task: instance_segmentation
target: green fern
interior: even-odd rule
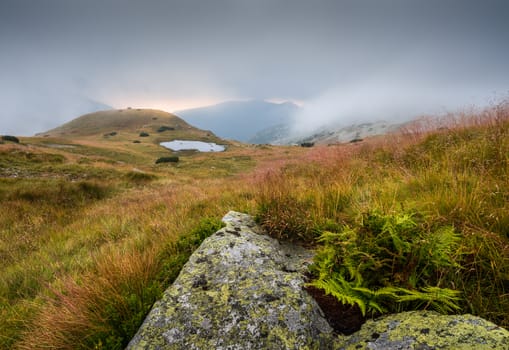
[[[442,313],[447,313],[459,310],[460,308],[457,303],[460,299],[460,292],[446,288],[430,287],[425,287],[420,290],[410,290],[402,288],[388,287],[387,290],[398,296],[395,299],[396,302],[401,303],[417,302],[417,308],[425,307],[426,308],[431,308]]]
[[[460,265],[450,258],[456,254],[461,240],[461,236],[455,232],[453,226],[447,226],[430,233],[422,242],[420,253],[420,258],[428,260],[431,265],[439,267],[460,267]]]
[[[356,287],[352,283],[345,280],[339,274],[333,278],[325,280],[318,279],[308,284],[322,290],[327,294],[334,296],[341,303],[354,306],[358,306],[362,314],[378,312],[383,314],[389,310],[395,311],[395,307],[390,307],[390,305],[403,304],[413,304],[415,309],[430,308],[442,313],[447,313],[459,310],[460,308],[457,303],[460,300],[458,291],[445,288],[431,287],[426,287],[421,290],[411,290],[399,287],[386,287],[375,290],[365,287]]]
[[[431,308],[444,313],[451,312],[459,309],[458,303],[461,300],[457,291],[439,287],[442,275],[460,267],[455,260],[461,236],[451,227],[444,227],[433,231],[420,225],[411,214],[384,215],[373,213],[366,217],[361,226],[357,230],[347,226],[340,232],[324,232],[318,239],[322,246],[317,253],[313,267],[318,278],[309,284],[326,292],[344,304],[357,305],[363,314],[370,313],[380,313],[410,309]]]
[[[382,233],[388,234],[392,240],[394,247],[399,255],[410,252],[412,247],[411,242],[405,239],[405,234],[413,229],[418,225],[412,220],[412,216],[408,214],[403,214],[401,215],[396,215],[392,217],[387,217],[384,225],[382,229]]]
[[[337,300],[343,304],[352,305],[358,305],[363,315],[366,314],[367,308],[365,299],[362,294],[354,289],[350,284],[340,277],[336,279],[318,280],[313,281],[309,285],[313,286],[320,289],[324,290],[325,293],[334,296]]]

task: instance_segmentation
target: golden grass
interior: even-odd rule
[[[8,209],[0,212],[0,254],[5,262],[0,273],[0,316],[3,321],[0,335],[0,348],[30,348],[41,346],[52,348],[88,348],[101,343],[107,348],[117,341],[120,348],[143,319],[140,315],[128,313],[126,303],[139,303],[146,292],[150,301],[164,288],[157,284],[157,272],[165,258],[180,255],[170,247],[184,234],[191,231],[202,217],[219,218],[231,209],[253,212],[255,207],[253,194],[256,190],[247,181],[243,172],[253,168],[256,163],[269,163],[275,154],[285,154],[285,149],[275,148],[269,156],[265,150],[254,147],[237,146],[225,153],[188,156],[177,166],[134,165],[157,176],[148,181],[134,182],[124,175],[132,172],[133,164],[116,166],[90,161],[79,166],[85,171],[92,172],[99,168],[107,174],[102,184],[111,189],[107,197],[75,202],[63,207],[58,195],[66,197],[66,192],[59,193],[58,184],[61,168],[53,168],[52,177],[41,182],[40,178],[8,179],[4,187],[3,206]],[[109,318],[96,311],[112,307],[112,315],[123,315],[123,320]],[[62,166],[75,166],[81,158],[72,153],[64,162]],[[30,197],[19,198],[16,187],[41,199],[34,202]],[[137,320],[129,331],[114,328],[131,322],[130,317]],[[29,171],[35,165],[25,161],[20,165]]]
[[[0,348],[68,348],[122,348],[133,334],[153,300],[165,288],[163,272],[175,273],[184,256],[175,244],[193,229],[202,218],[219,218],[231,209],[256,214],[274,236],[312,240],[322,229],[335,230],[345,224],[356,225],[366,212],[377,210],[384,213],[414,211],[424,216],[430,225],[451,224],[463,233],[466,242],[462,248],[466,258],[463,279],[449,281],[468,293],[463,310],[486,317],[506,327],[509,301],[506,283],[509,266],[508,236],[509,216],[508,142],[507,106],[498,106],[489,110],[444,120],[432,126],[415,126],[398,135],[367,140],[360,144],[313,148],[233,145],[224,153],[187,155],[176,165],[153,165],[160,148],[152,143],[119,164],[118,154],[129,154],[133,149],[125,143],[95,139],[76,140],[77,148],[57,150],[43,146],[44,139],[34,139],[30,152],[55,153],[65,157],[62,164],[43,163],[49,186],[36,187],[44,172],[28,161],[19,162],[19,167],[32,176],[24,179],[9,179],[0,188],[2,210],[0,214],[0,255],[5,262],[0,271]],[[94,179],[109,189],[107,196],[74,201],[63,207],[58,200],[53,201],[18,198],[15,187],[25,191],[33,185],[34,196],[51,188],[71,170],[77,173],[97,174]],[[127,175],[135,168],[156,176],[148,180],[136,182]],[[0,154],[8,148],[12,145],[0,145]],[[488,296],[490,290],[500,294]]]
[[[450,116],[437,122],[430,120],[424,127],[421,120],[412,129],[384,140],[379,138],[356,145],[329,147],[317,147],[308,153],[305,162],[286,167],[281,171],[272,173],[260,182],[259,216],[265,227],[276,237],[309,240],[324,231],[340,232],[345,226],[362,228],[365,216],[372,212],[390,216],[405,213],[419,216],[426,227],[451,226],[463,236],[457,259],[465,266],[445,282],[463,292],[462,311],[483,316],[505,327],[509,327],[509,296],[508,292],[509,266],[509,104],[504,103],[491,109],[471,115]]]
[[[79,117],[61,126],[43,133],[46,136],[70,137],[72,138],[89,135],[98,135],[102,136],[111,132],[122,132],[127,130],[129,132],[145,130],[156,131],[159,126],[169,126],[177,128],[192,128],[184,120],[170,113],[158,110],[148,109],[123,109],[119,110],[108,110],[91,113]]]

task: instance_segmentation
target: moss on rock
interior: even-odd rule
[[[203,242],[199,249],[195,251],[172,286],[167,289],[161,301],[157,302],[127,349],[261,349],[310,349],[321,348],[321,343],[332,331],[317,304],[302,288],[304,283],[301,271],[296,271],[295,266],[304,266],[311,261],[309,254],[297,247],[283,246],[268,236],[259,234],[261,230],[249,216],[231,211],[223,220],[228,225]]]
[[[417,311],[394,314],[366,322],[359,331],[349,336],[335,336],[317,304],[303,289],[303,276],[312,260],[313,253],[292,244],[282,244],[266,235],[250,216],[230,211],[223,219],[226,226],[204,241],[200,247],[194,252],[176,280],[165,292],[162,299],[156,303],[127,349],[340,349],[345,350],[356,349],[399,350],[414,349],[509,349],[509,332],[481,318],[469,315],[443,315],[428,311]]]
[[[509,332],[484,319],[470,315],[441,315],[437,313],[428,311],[414,311],[389,315],[379,319],[366,322],[358,332],[337,342],[335,348],[347,350],[354,349],[373,349],[382,350],[399,349],[403,350],[412,349],[509,349]]]

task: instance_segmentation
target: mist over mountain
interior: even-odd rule
[[[328,124],[316,129],[309,129],[307,133],[294,134],[292,124],[283,124],[267,128],[257,133],[250,141],[251,143],[281,145],[288,145],[305,143],[322,144],[333,144],[360,141],[365,138],[373,136],[387,134],[395,131],[405,124],[395,121],[386,121],[381,120],[372,122],[354,123],[348,125],[333,123]]]
[[[25,136],[33,135],[56,127],[72,119],[84,114],[91,113],[103,110],[111,110],[113,107],[100,101],[94,100],[84,96],[70,93],[66,94],[63,93],[58,96],[54,96],[49,93],[33,93],[29,90],[26,95],[18,101],[10,100],[10,103],[2,104],[3,112],[9,117],[3,118],[0,127],[0,134],[11,134]],[[10,98],[5,95],[1,97]]]
[[[280,124],[266,128],[257,132],[254,136],[250,138],[249,142],[256,144],[287,144],[286,140],[290,139],[290,135],[292,127],[290,123]]]
[[[176,114],[186,120],[188,123],[201,129],[210,130],[220,137],[230,139],[246,142],[251,141],[257,132],[278,125],[291,123],[299,108],[296,104],[289,102],[279,103],[275,103],[259,100],[251,100],[249,101],[230,101],[211,106],[199,108],[177,111]],[[266,143],[264,142],[255,142],[258,143]]]

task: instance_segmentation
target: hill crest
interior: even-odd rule
[[[112,132],[122,131],[126,132],[155,131],[162,126],[177,129],[190,129],[194,128],[182,119],[173,114],[164,111],[152,109],[129,109],[117,109],[100,111],[83,115],[72,120],[60,126],[37,135],[39,136],[51,136],[55,137],[78,136],[87,136]]]

